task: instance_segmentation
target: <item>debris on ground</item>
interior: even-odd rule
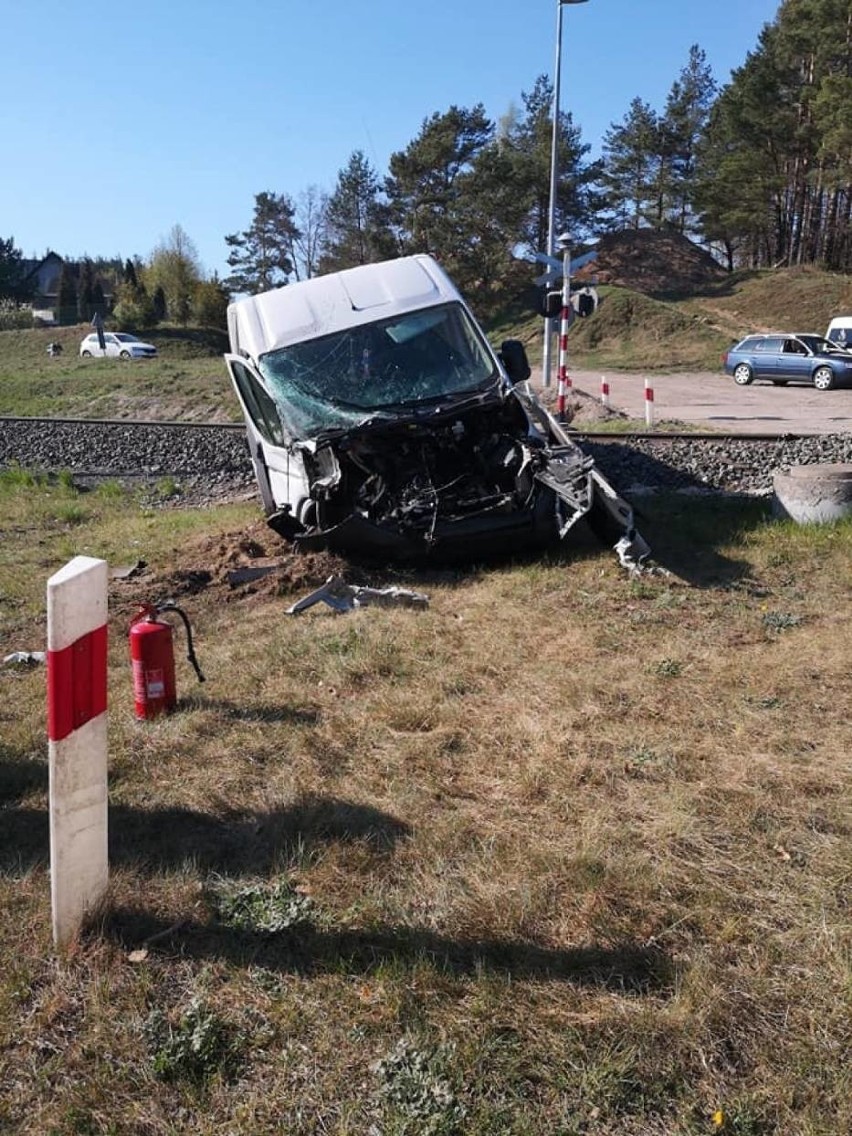
[[[288,608],[286,614],[297,614],[322,601],[336,612],[346,612],[358,608],[371,606],[386,607],[398,606],[412,608],[426,608],[429,603],[429,597],[422,593],[394,586],[382,589],[347,584],[341,577],[333,575],[320,587]]]
[[[118,566],[110,570],[110,578],[116,580],[132,579],[140,576],[147,566],[146,561],[140,559],[131,564]]]
[[[4,657],[3,661],[3,665],[13,666],[30,667],[44,664],[46,661],[46,656],[45,652],[37,651],[16,651]]]

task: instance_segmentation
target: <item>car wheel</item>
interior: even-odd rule
[[[773,385],[782,386],[787,385],[788,380],[784,379],[771,379]]]
[[[128,351],[124,350],[120,352],[120,358],[123,359],[130,359],[131,357],[130,353]]]
[[[82,357],[88,358],[92,358],[92,353],[88,350],[83,350],[81,353]]]
[[[751,384],[753,380],[753,373],[751,367],[747,364],[743,363],[736,366],[733,373],[734,382],[742,386]]]
[[[813,373],[813,384],[816,389],[822,391],[827,391],[832,389],[834,385],[834,375],[830,367],[826,366],[821,366]]]

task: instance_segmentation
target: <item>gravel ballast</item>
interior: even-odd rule
[[[252,491],[255,486],[245,433],[242,428],[71,422],[0,420],[0,467],[16,466],[44,473],[67,471],[82,478],[130,478],[144,480],[174,479],[186,489],[209,499]],[[627,439],[580,439],[582,446],[594,458],[600,470],[620,493],[654,490],[711,490],[734,493],[769,494],[774,471],[805,464],[852,462],[852,434],[831,434],[804,437],[751,440],[740,438],[670,438],[663,435]]]

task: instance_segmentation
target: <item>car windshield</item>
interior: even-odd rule
[[[326,430],[355,426],[375,416],[392,415],[456,396],[480,392],[498,380],[493,360],[461,304],[446,304],[363,325],[299,343],[266,354],[259,359],[260,370],[292,437],[309,437]]]
[[[803,334],[796,337],[807,346],[810,351],[815,354],[822,354],[826,352],[837,352],[842,349],[836,344],[828,340],[821,336],[815,335]]]
[[[115,338],[122,342],[139,342],[137,337],[131,334],[125,333],[115,333]]]

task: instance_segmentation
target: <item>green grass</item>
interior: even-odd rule
[[[77,327],[0,332],[0,415],[100,418],[124,418],[133,420],[236,421],[240,416],[222,355],[228,348],[224,334],[202,329],[161,328],[141,336],[159,347],[159,356],[153,360],[84,359],[79,356],[79,342],[90,329],[83,325]],[[57,358],[47,357],[46,348],[50,341],[62,342],[63,354]]]
[[[708,1132],[830,1136],[852,1129],[849,873],[852,854],[848,568],[852,554],[852,524],[806,528],[771,522],[763,505],[657,497],[643,505],[642,527],[660,561],[678,572],[629,580],[609,553],[579,531],[562,552],[450,571],[378,572],[342,565],[351,582],[410,586],[431,595],[427,611],[371,608],[339,616],[322,607],[288,618],[283,609],[329,573],[329,562],[303,557],[301,571],[248,505],[201,509],[150,509],[133,495],[89,493],[12,474],[0,478],[0,635],[10,651],[44,648],[44,581],[72,555],[85,552],[118,564],[146,559],[146,575],[109,586],[111,881],[108,901],[78,942],[58,955],[50,943],[44,676],[42,669],[0,668],[0,1128],[4,1133],[99,1134],[433,1133],[699,1136]],[[180,705],[169,719],[135,722],[125,633],[136,604],[173,595],[190,614],[206,683],[199,687],[183,656],[183,629],[176,632]],[[230,591],[220,570],[240,548],[256,547],[286,565],[274,587]]]

